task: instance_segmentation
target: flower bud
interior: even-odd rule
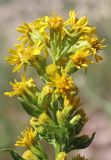
[[[79,121],[81,118],[82,117],[78,114],[79,115],[75,115],[70,121],[70,124],[76,125]]]
[[[48,23],[50,28],[51,29],[56,31],[57,30],[61,30],[61,29],[63,26],[63,18],[59,16],[54,16],[50,18]]]
[[[29,150],[28,150],[24,152],[22,157],[26,160],[40,160]]]
[[[56,74],[57,70],[57,66],[55,64],[52,64],[48,65],[46,69],[46,73],[50,76],[54,76]]]
[[[60,152],[57,156],[56,160],[66,160],[67,158],[67,154],[64,152]]]
[[[65,123],[65,118],[62,112],[63,111],[58,110],[56,113],[58,124],[59,122],[59,125],[63,126]]]
[[[49,122],[50,118],[49,117],[46,113],[42,113],[42,115],[41,113],[38,119],[38,124],[40,125],[44,125]]]
[[[42,91],[44,94],[45,95],[51,94],[52,92],[52,90],[50,86],[46,85],[42,88]]]

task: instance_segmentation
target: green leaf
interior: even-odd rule
[[[61,57],[66,56],[72,54],[73,50],[71,50],[72,46],[74,46],[81,35],[81,33],[75,33],[70,36],[68,35],[64,36],[64,38],[63,38],[61,46],[60,51],[57,56],[56,58],[58,61]]]
[[[94,132],[91,137],[90,139],[87,135],[79,136],[81,137],[77,137],[73,139],[72,138],[70,142],[71,142],[69,147],[68,148],[67,152],[68,150],[68,152],[76,149],[82,149],[86,148],[90,145],[94,138],[95,134]]]
[[[40,160],[49,160],[47,155],[44,150],[39,143],[38,145],[34,146],[31,147],[31,151],[36,157],[37,155],[37,159]]]
[[[24,100],[22,97],[18,97],[19,100],[24,109],[28,114],[32,116],[36,116],[40,114],[40,112],[37,107],[37,106],[33,104],[27,99],[25,98]]]
[[[10,153],[10,154],[13,159],[14,160],[24,160],[17,152],[12,149],[4,149],[1,151],[5,151]]]
[[[46,79],[45,74],[45,69],[47,64],[46,63],[46,58],[44,58],[44,57],[39,55],[38,57],[37,55],[37,62],[36,60],[35,66],[37,70],[37,72],[44,81]]]
[[[54,140],[54,137],[59,140],[64,142],[65,138],[63,137],[67,137],[68,131],[67,133],[67,128],[63,127],[59,127],[58,125],[51,124],[53,125],[47,125],[45,128],[45,130],[49,137],[50,139],[50,135]]]

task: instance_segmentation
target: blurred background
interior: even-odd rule
[[[9,65],[4,61],[4,57],[8,55],[8,48],[12,47],[17,41],[16,40],[19,34],[16,32],[15,28],[23,22],[25,21],[29,22],[34,20],[40,16],[49,15],[53,12],[56,12],[62,16],[67,17],[70,9],[75,9],[79,16],[87,16],[91,25],[97,27],[97,34],[102,38],[106,38],[105,44],[107,44],[107,48],[104,49],[101,54],[103,55],[104,61],[98,64],[90,66],[87,74],[84,74],[84,71],[75,74],[74,79],[80,90],[81,98],[84,104],[83,106],[87,112],[89,117],[89,120],[85,127],[83,132],[90,134],[95,131],[97,132],[94,140],[90,147],[84,150],[80,150],[81,154],[86,156],[90,160],[111,160],[111,104],[111,28],[111,0],[48,0],[0,0],[0,63],[0,148],[13,147],[17,137],[24,128],[28,125],[30,117],[27,115],[20,105],[15,97],[11,99],[3,95],[4,92],[10,89],[8,82],[13,80],[15,77],[19,76],[11,73],[11,69]],[[10,158],[8,153],[0,153],[0,160],[9,160]],[[52,152],[50,145],[50,154]]]

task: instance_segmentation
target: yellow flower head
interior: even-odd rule
[[[24,152],[22,156],[25,160],[40,160],[29,150],[28,150]]]
[[[55,83],[58,90],[58,92],[62,93],[63,94],[64,94],[71,91],[71,90],[75,89],[75,86],[73,81],[72,78],[67,76],[68,75],[63,74],[62,76],[58,75],[56,75],[56,78]]]
[[[87,17],[82,17],[79,19],[77,19],[76,24],[76,29],[79,30],[87,26],[88,25],[88,21]]]
[[[69,19],[64,23],[66,27],[67,25],[71,27],[71,30],[73,30],[77,32],[81,32],[90,34],[91,32],[91,34],[95,32],[95,27],[91,27],[88,25],[88,21],[87,17],[81,17],[79,20],[76,16],[76,12],[73,10],[72,9],[69,13]]]
[[[30,46],[26,47],[22,44],[16,45],[16,49],[14,50],[15,49],[11,49],[9,50],[10,56],[6,58],[6,61],[10,64],[15,66],[13,70],[13,72],[19,71],[24,64],[29,64],[29,65],[34,63],[36,61],[36,57],[40,54],[42,49],[43,49],[44,45],[43,45],[39,43],[33,46]]]
[[[80,98],[72,95],[73,96],[69,95],[71,96],[65,96],[64,99],[64,107],[62,111],[62,115],[63,114],[65,118],[67,118],[73,113],[74,113],[75,110],[81,105],[80,100]]]
[[[79,98],[75,96],[65,96],[64,99],[64,107],[74,106],[72,107],[76,109],[80,104],[80,98]]]
[[[22,41],[24,45],[25,44],[28,43],[32,45],[33,44],[33,40],[31,36],[31,34],[38,33],[38,36],[40,34],[44,34],[44,31],[46,27],[45,18],[45,17],[38,19],[30,23],[25,23],[17,28],[16,30],[22,34],[23,35],[19,37],[18,40]],[[40,40],[39,37],[38,39]]]
[[[26,77],[24,76],[22,76],[22,81],[21,82],[17,82],[16,79],[14,83],[11,83],[9,84],[13,87],[13,91],[9,92],[5,92],[4,94],[10,97],[14,96],[15,95],[19,96],[23,94],[24,94],[24,93],[28,87],[29,88],[35,87],[35,84],[33,79],[31,78],[27,80],[26,81]]]
[[[19,26],[16,30],[21,33],[24,34],[18,38],[18,40],[23,41],[24,44],[28,42],[30,40],[31,42],[30,34],[35,28],[34,23],[24,23],[23,25]]]
[[[100,50],[105,47],[103,45],[102,43],[104,42],[104,40],[100,41],[96,36],[93,36],[91,39],[91,41],[92,47],[96,49],[96,51]]]
[[[54,73],[56,74],[52,77],[51,78],[51,82],[48,82],[48,85],[56,88],[55,91],[55,93],[66,95],[70,94],[72,92],[76,91],[77,89],[73,81],[73,79],[66,74],[65,73],[61,73],[63,74],[61,75],[57,73]]]
[[[82,67],[83,67],[87,68],[89,64],[92,64],[93,62],[87,58],[90,56],[90,50],[89,50],[85,48],[82,49],[78,50],[77,49],[76,53],[70,56],[71,60],[73,61],[75,66],[79,69]]]
[[[56,30],[54,31],[58,30],[61,30],[63,26],[63,18],[60,16],[52,16],[54,17],[50,17],[48,20],[48,24],[51,30]]]
[[[81,39],[86,40],[87,40],[91,47],[91,52],[92,50],[93,55],[96,55],[97,51],[101,50],[103,48],[107,46],[103,45],[104,40],[105,39],[101,40],[96,36],[94,35],[90,36],[86,35],[82,37],[81,38]]]
[[[28,148],[32,147],[31,146],[34,142],[35,138],[37,134],[37,133],[35,130],[34,132],[32,128],[28,128],[23,132],[21,133],[22,137],[23,138],[19,138],[21,139],[17,141],[16,142],[15,146],[23,146]]]

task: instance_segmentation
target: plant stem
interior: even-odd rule
[[[55,159],[61,150],[61,147],[59,143],[56,142],[55,147]]]

